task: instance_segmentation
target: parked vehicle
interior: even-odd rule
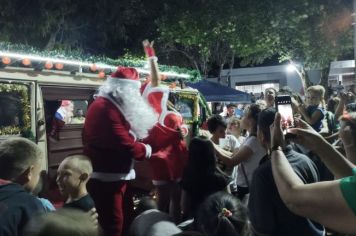
[[[13,136],[21,136],[26,137],[35,141],[45,154],[45,164],[42,168],[47,171],[50,177],[54,178],[56,170],[59,164],[66,156],[82,152],[83,145],[82,140],[82,131],[86,112],[98,87],[103,83],[104,79],[98,77],[98,73],[85,73],[81,72],[75,73],[68,71],[53,69],[45,69],[39,70],[33,67],[13,66],[3,64],[3,66],[0,70],[0,141]],[[190,126],[191,136],[196,134],[200,125],[210,111],[205,104],[203,99],[197,90],[185,89],[172,89],[172,96],[177,110],[181,112],[186,122]],[[54,120],[62,104],[69,101],[72,105],[71,109],[72,115],[70,120],[63,121],[60,126]],[[149,175],[147,171],[147,166],[142,166],[138,165],[137,176],[136,185],[140,188],[145,188],[143,182],[148,181]]]

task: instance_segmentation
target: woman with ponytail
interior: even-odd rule
[[[200,207],[197,213],[196,222],[197,229],[205,235],[210,236],[218,236],[222,235],[227,236],[250,236],[249,222],[246,209],[244,205],[236,198],[230,194],[223,192],[217,192],[206,199]]]

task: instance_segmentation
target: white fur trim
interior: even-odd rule
[[[146,157],[145,155],[146,159],[150,159],[150,158],[152,154],[152,149],[150,145],[148,144],[143,144],[145,145],[146,153]]]
[[[142,96],[148,101],[148,95],[151,93],[155,92],[159,92],[163,93],[163,95],[161,101],[161,107],[162,111],[159,117],[158,121],[161,125],[165,126],[163,122],[165,117],[168,113],[167,105],[169,93],[169,88],[165,86],[151,87],[151,82],[149,83],[148,83],[144,91],[143,92]]]
[[[111,76],[107,78],[107,82],[110,84],[115,85],[113,84],[127,83],[131,83],[137,85],[138,88],[142,87],[141,86],[141,82],[139,81],[126,78],[122,78],[112,77]]]
[[[156,63],[158,61],[158,57],[154,56],[148,57],[149,60],[154,60]]]
[[[159,123],[163,125],[163,126],[167,126],[164,124],[164,121],[167,115],[172,114],[179,115],[181,114],[173,111],[167,111],[167,109],[164,113],[163,111],[161,115],[159,118]],[[182,118],[180,115],[181,119],[182,119]]]
[[[123,83],[120,82],[115,84],[110,81],[106,81],[99,89],[99,91],[96,97],[103,97],[107,99],[115,105],[125,118],[130,125],[130,129],[135,135],[137,139],[142,139],[148,136],[149,130],[157,123],[158,117],[154,110],[148,103],[141,95],[137,83],[127,82],[128,83],[123,82]]]

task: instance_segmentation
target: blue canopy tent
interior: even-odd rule
[[[247,93],[237,90],[231,88],[220,84],[208,81],[204,79],[196,83],[193,83],[187,82],[186,85],[192,88],[196,89],[202,94],[203,94],[207,102],[227,102],[246,103],[250,103],[251,101],[250,95]]]

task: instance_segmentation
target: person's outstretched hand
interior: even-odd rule
[[[280,113],[277,112],[275,116],[275,119],[273,123],[270,127],[271,139],[271,147],[281,146],[282,148],[284,145],[284,137],[281,122],[281,117]]]
[[[304,121],[300,119],[295,119],[296,128],[292,128],[287,131],[295,135],[290,140],[296,143],[301,145],[310,150],[315,151],[320,145],[323,141],[325,139],[308,124]]]

